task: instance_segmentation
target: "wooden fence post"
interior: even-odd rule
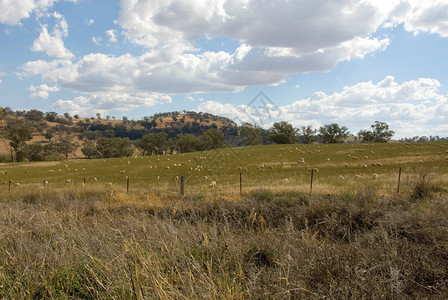
[[[130,179],[127,175],[126,178],[126,187],[127,193],[129,193],[130,185]]]
[[[397,195],[398,195],[400,191],[400,187],[401,175],[402,169],[400,166],[399,168],[398,182],[397,187]]]
[[[238,174],[240,175],[240,196],[242,196],[242,173]]]
[[[9,192],[11,189],[11,185],[13,181],[11,180],[9,180],[8,189]]]
[[[314,172],[314,168],[311,169],[311,173],[310,188],[310,195],[312,192],[313,182]]]
[[[184,194],[184,176],[181,176],[180,179],[181,179],[180,186],[180,196],[182,196],[183,198]]]

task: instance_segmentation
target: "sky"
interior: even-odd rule
[[[274,122],[287,121],[296,127],[312,125],[314,129],[333,122],[346,127],[354,134],[369,128],[375,121],[387,122],[397,138],[430,135],[448,137],[448,0],[131,0],[0,0],[0,106],[18,110],[38,109],[42,111],[91,117],[98,113],[118,119],[125,117],[136,120],[162,112],[189,110],[207,112],[231,118],[239,124],[249,121],[268,129]]]

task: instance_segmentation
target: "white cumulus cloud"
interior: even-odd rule
[[[41,84],[43,85],[37,86],[32,85],[27,89],[32,92],[34,92],[29,96],[32,98],[48,99],[50,91],[51,92],[57,92],[61,90],[59,88],[55,86],[51,87],[45,84]]]
[[[0,0],[0,23],[4,23],[10,25],[17,25],[23,19],[29,18],[32,13],[36,12],[40,14],[45,12],[57,2],[60,0]],[[77,0],[66,0],[64,1],[77,2]]]

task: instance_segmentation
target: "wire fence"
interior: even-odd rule
[[[255,189],[264,189],[270,186],[269,182],[265,184],[258,182],[254,184],[254,178],[257,178],[256,174],[244,174],[241,172],[235,174],[233,181],[220,188],[215,180],[198,184],[198,178],[191,175],[187,176],[179,175],[163,178],[159,176],[146,178],[125,176],[110,181],[93,177],[84,177],[80,176],[67,179],[54,178],[52,179],[42,179],[39,181],[24,181],[20,182],[13,179],[9,179],[5,181],[3,191],[12,191],[16,189],[50,188],[70,188],[103,187],[104,189],[117,190],[129,193],[131,192],[144,190],[151,191],[161,191],[171,194],[176,194],[182,197],[188,193],[193,194],[208,192],[214,193],[223,192],[242,195]],[[283,183],[286,188],[295,188],[300,190],[304,193],[313,194],[316,189],[316,185],[325,185],[323,178],[319,178],[317,168],[309,168],[306,173],[300,175],[302,179],[292,182],[287,178],[278,181]],[[402,182],[402,167],[399,167],[396,174],[395,184],[394,193],[399,194]]]

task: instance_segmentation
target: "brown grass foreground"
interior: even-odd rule
[[[357,193],[332,196],[303,194],[296,192],[274,193],[264,190],[245,195],[242,200],[192,196],[184,199],[174,196],[146,193],[126,194],[95,189],[72,189],[25,191],[18,190],[0,194],[0,298],[15,299],[279,299],[445,299],[448,294],[448,194],[428,181],[421,181],[400,197],[381,197],[372,189],[366,189]]]

